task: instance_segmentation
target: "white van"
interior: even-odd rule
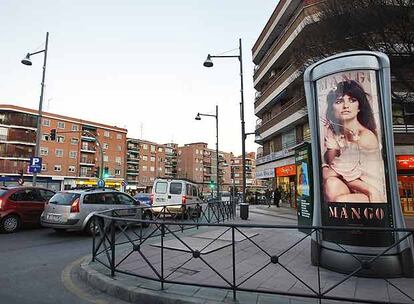
[[[152,211],[156,213],[163,212],[163,206],[169,206],[165,212],[177,214],[187,211],[191,212],[190,208],[196,208],[196,203],[203,203],[199,195],[198,188],[196,184],[188,180],[180,179],[167,179],[157,178],[154,182],[151,197],[152,207],[153,205]]]

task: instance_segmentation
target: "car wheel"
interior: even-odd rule
[[[20,218],[16,215],[9,215],[2,219],[1,224],[1,231],[5,232],[6,233],[13,233],[17,231],[20,227]]]
[[[94,234],[96,235],[100,233],[100,226],[102,222],[102,219],[95,219],[95,222],[92,217],[88,222],[85,228],[85,233],[89,235],[93,235]]]
[[[152,218],[152,213],[150,212],[144,212],[142,216],[142,220],[152,220],[153,216]],[[148,227],[151,225],[148,223],[142,223],[142,227]]]

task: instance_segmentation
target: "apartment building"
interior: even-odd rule
[[[42,159],[42,169],[37,179],[37,184],[56,190],[84,185],[96,185],[97,181],[96,177],[100,167],[103,166],[106,176],[106,184],[120,189],[125,176],[126,134],[128,130],[103,124],[51,113],[43,112],[40,129],[37,131],[37,121],[38,111],[12,105],[0,105],[0,172],[4,185],[16,184],[17,176],[23,175],[25,182],[30,183],[33,175],[28,173],[29,158],[35,155],[36,133],[41,132],[39,155]],[[56,129],[56,141],[50,141],[50,129]],[[103,152],[101,155],[98,143],[99,142]]]
[[[173,143],[161,144],[145,140],[129,138],[127,140],[127,182],[128,184],[126,188],[131,191],[150,192],[152,188],[154,180],[158,177],[167,178],[175,178],[177,171],[177,144]]]
[[[310,132],[308,122],[306,103],[303,86],[303,66],[298,66],[297,60],[292,59],[291,53],[295,45],[299,45],[309,32],[305,33],[304,28],[312,26],[312,32],[317,32],[319,26],[312,17],[319,11],[321,1],[309,0],[280,0],[254,45],[252,49],[252,56],[255,66],[253,79],[256,92],[254,107],[257,118],[256,132],[261,136],[263,149],[262,156],[257,158],[257,178],[265,180],[271,183],[273,187],[280,186],[288,193],[291,206],[295,208],[296,182],[295,150],[305,142],[310,141]],[[404,213],[414,213],[413,195],[414,191],[414,154],[413,117],[404,116],[404,112],[398,104],[393,104],[395,149],[401,198]]]
[[[217,157],[216,150],[210,149],[207,147],[207,143],[199,142],[197,143],[191,143],[177,148],[178,154],[177,177],[189,179],[200,185],[203,193],[210,193],[212,189],[209,186],[212,181],[215,185],[217,182]],[[227,190],[227,185],[230,185],[231,178],[230,173],[231,170],[229,165],[233,154],[219,151],[219,181],[223,190]]]
[[[250,152],[246,154],[245,162],[246,166],[246,190],[252,192],[258,191],[263,187],[262,183],[260,179],[256,179],[256,152]],[[241,191],[242,185],[242,156],[236,157],[232,155],[231,162],[232,176],[232,180],[229,186],[229,190],[234,184],[234,187]]]

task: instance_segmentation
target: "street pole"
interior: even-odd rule
[[[239,57],[240,69],[241,91],[240,89],[241,97],[240,109],[241,121],[242,143],[242,167],[243,165],[242,172],[242,202],[245,203],[246,187],[246,164],[245,145],[245,141],[246,137],[245,132],[244,109],[244,100],[243,79],[243,74],[242,53],[242,45],[241,38],[239,38]]]
[[[219,172],[219,144],[218,125],[218,105],[216,105],[216,116],[215,114],[216,122],[216,163],[217,169],[216,169],[217,187],[217,199],[220,200],[220,191]]]
[[[43,104],[44,88],[45,81],[46,65],[47,60],[48,42],[49,32],[47,32],[46,35],[45,49],[40,52],[44,52],[44,58],[43,69],[41,87],[41,92],[40,96],[38,113],[37,124],[36,140],[35,153],[35,157],[39,156],[40,145],[41,131],[42,109]],[[33,186],[36,186],[37,178],[37,174],[35,171],[33,174],[33,180],[32,182]]]
[[[242,51],[242,42],[240,37],[239,39],[239,55],[212,55],[208,54],[207,58],[203,64],[204,66],[209,68],[213,66],[212,58],[238,58],[240,66],[240,79],[241,85],[240,92],[241,94],[240,111],[242,143],[242,163],[243,167],[242,172],[242,202],[245,202],[246,186],[246,170],[245,165],[246,161],[245,148],[245,142],[246,136],[245,132],[244,109],[244,101],[243,78],[243,74]]]

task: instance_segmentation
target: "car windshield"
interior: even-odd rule
[[[80,197],[80,194],[78,193],[62,192],[54,195],[49,201],[50,204],[63,205],[68,206],[72,204],[76,199]]]
[[[6,193],[7,193],[8,190],[6,189],[0,189],[0,198],[2,196]]]

